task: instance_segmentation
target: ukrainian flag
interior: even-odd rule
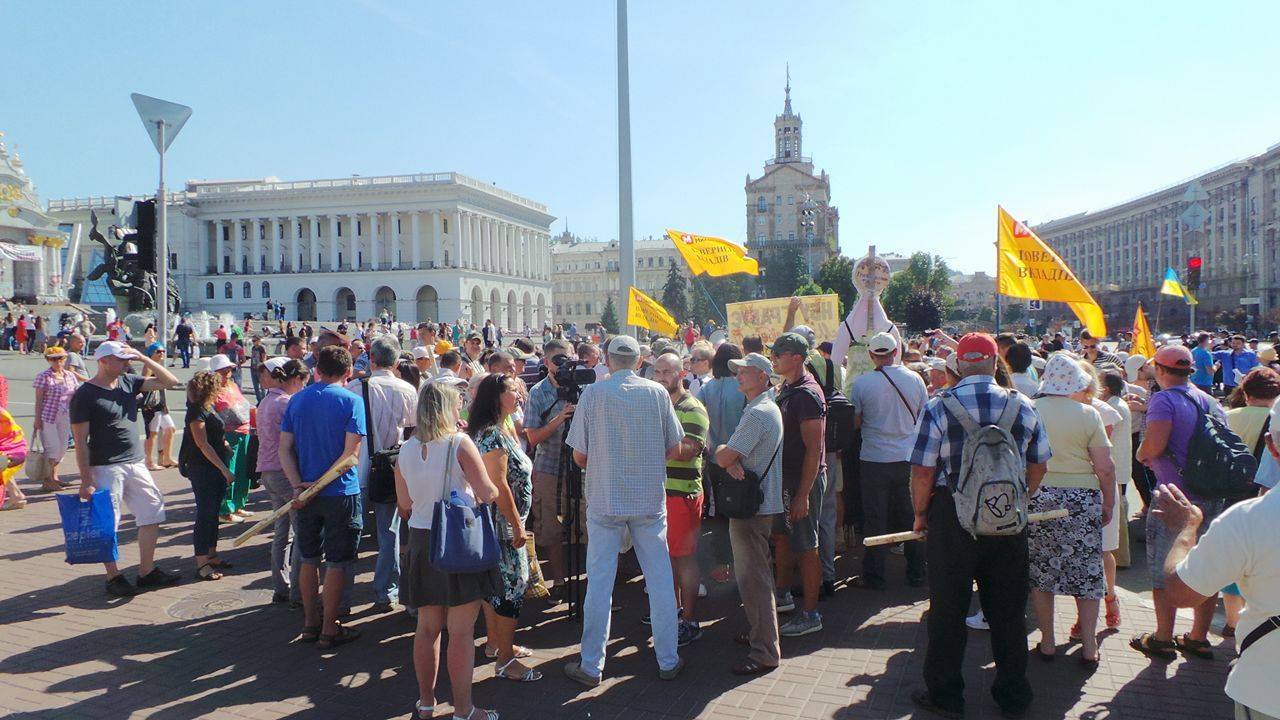
[[[1176,272],[1173,268],[1167,268],[1166,273],[1160,291],[1161,294],[1182,297],[1188,305],[1195,305],[1199,303],[1190,292],[1181,283]]]

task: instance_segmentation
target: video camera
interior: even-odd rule
[[[581,394],[582,386],[594,383],[596,379],[595,371],[587,365],[585,361],[569,358],[565,356],[558,356],[548,362],[556,366],[555,375],[555,382],[558,387],[557,392],[559,399],[576,404]],[[540,370],[540,380],[550,374],[549,364],[545,364]]]

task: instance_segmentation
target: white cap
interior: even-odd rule
[[[210,358],[209,369],[214,372],[224,369],[234,367],[234,363],[224,354],[216,354]]]
[[[95,350],[93,356],[94,360],[100,360],[107,357],[116,357],[122,359],[131,359],[134,357],[129,353],[130,347],[121,342],[115,341],[105,341],[98,346]]]
[[[411,352],[412,356],[416,359],[424,359],[429,358],[433,355],[431,349],[425,346],[419,346],[412,349]]]
[[[936,357],[927,357],[927,364],[931,370],[945,371],[947,364],[946,359],[934,356]]]
[[[270,358],[263,362],[263,366],[270,372],[280,369],[291,359],[286,356],[278,356]],[[218,358],[223,356],[214,356]]]
[[[886,332],[880,332],[871,338],[868,343],[868,348],[870,353],[878,355],[888,354],[894,352],[898,347],[897,340],[890,334]]]

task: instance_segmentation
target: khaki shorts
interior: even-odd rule
[[[564,537],[564,524],[560,505],[557,501],[557,475],[535,471],[532,475],[532,502],[530,516],[526,529],[535,535],[539,547],[561,542]],[[586,510],[587,505],[584,497],[580,504],[580,515],[579,524],[581,540],[585,543],[587,535]]]

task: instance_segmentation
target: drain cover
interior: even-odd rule
[[[182,620],[195,620],[270,602],[270,592],[263,590],[229,590],[192,595],[169,606],[166,611],[171,617]]]

